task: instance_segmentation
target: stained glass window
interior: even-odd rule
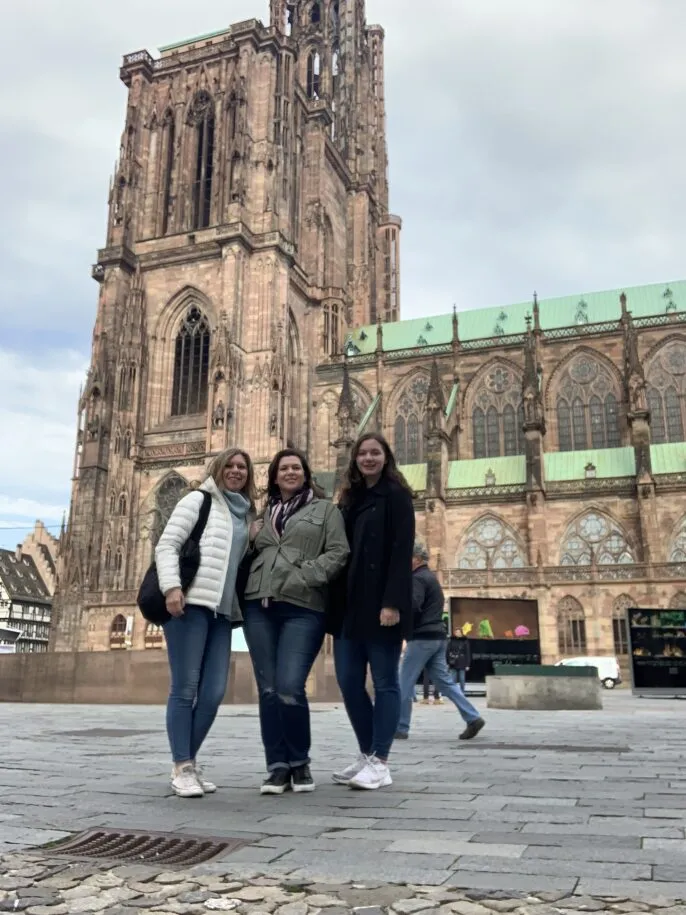
[[[151,536],[152,544],[156,545],[167,523],[176,504],[189,490],[188,483],[181,477],[175,474],[166,478],[158,490],[155,501],[155,516]]]
[[[591,564],[593,556],[597,565],[631,564],[636,561],[633,550],[621,528],[611,518],[590,509],[582,515],[568,528],[563,537],[560,558],[560,565],[571,565],[586,566]]]
[[[526,552],[517,533],[499,517],[489,514],[478,519],[468,528],[458,552],[456,563],[458,568],[471,569],[484,569],[488,567],[496,569],[521,568],[527,565]]]
[[[395,437],[394,447],[396,459],[399,464],[421,463],[425,460],[427,423],[426,405],[429,383],[427,375],[421,374],[411,378],[402,393],[398,402],[394,431]]]
[[[558,648],[561,656],[585,655],[587,648],[587,643],[585,625],[585,617],[582,605],[573,596],[566,596],[559,602],[557,610],[558,632]]]
[[[210,329],[207,319],[196,306],[190,306],[176,337],[171,415],[183,415],[203,412],[207,408],[210,341]]]
[[[523,407],[521,401],[521,391],[522,379],[509,365],[496,363],[484,371],[473,393],[471,403],[473,454],[475,458],[520,454],[524,452],[523,415]]]
[[[558,424],[559,451],[583,450],[589,447],[589,442],[594,448],[617,447],[621,444],[618,415],[618,385],[609,368],[589,353],[583,352],[572,359],[560,378],[556,404]]]
[[[648,405],[651,415],[652,441],[657,444],[668,442],[684,441],[685,415],[686,367],[686,343],[679,340],[673,340],[663,346],[652,359],[647,374],[648,389],[647,393]]]

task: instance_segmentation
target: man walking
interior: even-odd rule
[[[427,566],[428,554],[424,546],[417,541],[414,547],[412,563],[413,573],[413,598],[414,630],[405,650],[400,669],[401,715],[395,739],[408,739],[412,713],[412,694],[419,675],[426,668],[434,685],[455,705],[467,726],[459,736],[463,740],[473,739],[486,724],[477,710],[468,700],[460,688],[454,683],[446,661],[447,638],[442,618],[444,601],[443,591],[435,575]]]

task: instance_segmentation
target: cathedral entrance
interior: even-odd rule
[[[494,664],[541,664],[541,656],[537,600],[472,598],[466,597],[450,597],[450,625],[451,635],[458,626],[468,639],[471,652],[471,664],[467,676],[467,692],[483,692],[485,688],[485,678],[494,673]]]

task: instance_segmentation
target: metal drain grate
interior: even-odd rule
[[[205,862],[221,855],[225,856],[248,844],[248,840],[229,837],[188,836],[166,833],[129,830],[125,831],[99,828],[86,831],[68,839],[39,849],[49,855],[114,861],[122,863],[143,863],[173,865],[193,865]]]

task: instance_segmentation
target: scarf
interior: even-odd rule
[[[314,494],[311,488],[306,487],[293,495],[290,499],[285,502],[278,496],[272,496],[269,500],[268,509],[273,529],[279,538],[282,536],[287,523],[294,514],[313,500]]]

